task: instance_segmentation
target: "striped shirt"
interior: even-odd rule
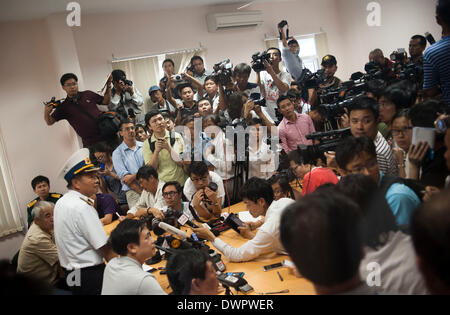
[[[392,150],[388,143],[379,131],[374,142],[376,148],[377,158],[380,170],[385,174],[396,176],[398,175],[398,171],[397,164],[394,157]]]
[[[445,100],[449,105],[450,103],[450,36],[445,36],[440,41],[428,48],[424,54],[424,83],[423,90],[434,88],[440,85]]]

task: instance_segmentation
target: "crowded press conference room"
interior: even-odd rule
[[[1,295],[168,295],[175,299],[184,296],[180,309],[192,309],[188,299],[214,295],[220,298],[269,296],[255,304],[256,310],[283,310],[282,300],[269,300],[294,295],[450,295],[450,187],[450,0],[324,0],[188,1],[86,1],[68,2],[11,0],[0,15],[1,40],[12,43],[4,50],[3,68],[11,75],[1,88],[6,99],[0,116],[0,253]],[[219,305],[198,303],[198,308],[206,311]]]

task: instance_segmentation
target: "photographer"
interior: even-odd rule
[[[409,45],[409,51],[410,57],[408,61],[413,63],[423,65],[423,54],[426,48],[427,44],[426,38],[424,36],[420,35],[414,35],[411,39]]]
[[[190,61],[190,68],[187,69],[191,71],[192,71],[193,75],[194,78],[198,80],[201,84],[204,84],[207,77],[211,75],[211,72],[206,70],[204,66],[204,62],[202,58],[199,56],[193,56]]]
[[[323,72],[323,81],[319,84],[318,88],[314,90],[310,93],[310,97],[309,102],[313,105],[318,105],[318,94],[322,94],[326,90],[334,90],[338,88],[341,84],[341,80],[334,76],[338,69],[337,65],[337,61],[335,57],[331,55],[326,55],[322,60],[321,65],[321,69]]]
[[[165,112],[170,114],[170,115],[174,116],[175,111],[175,107],[170,104],[170,102],[163,97],[163,93],[159,87],[157,86],[151,86],[148,91],[152,102],[156,105],[151,109],[155,108],[161,112],[161,113]]]
[[[211,104],[212,104],[213,112],[214,114],[218,114],[218,112],[220,108],[219,104],[220,100],[219,91],[219,86],[214,76],[210,75],[205,78],[204,83],[204,88],[205,94],[204,92],[203,98],[208,98]]]
[[[299,56],[300,48],[298,41],[292,37],[288,42],[286,31],[288,27],[287,24],[280,28],[281,22],[278,26],[278,29],[281,35],[283,46],[281,50],[281,56],[284,62],[285,67],[294,79],[294,80],[298,80],[301,78],[303,71],[303,64],[302,60]]]
[[[96,105],[109,105],[111,97],[111,89],[110,85],[112,81],[112,76],[109,77],[106,86],[107,86],[104,97],[100,95],[88,90],[80,92],[78,89],[78,79],[76,75],[72,73],[66,73],[61,77],[60,82],[63,90],[67,93],[67,97],[62,103],[56,106],[50,104],[46,105],[44,112],[44,119],[48,126],[50,126],[61,120],[67,120],[81,138],[84,147],[90,146],[103,140],[100,134],[96,118],[102,113]]]
[[[176,85],[174,81],[168,82],[168,79],[175,75],[175,65],[173,60],[171,59],[165,59],[162,64],[162,67],[164,72],[164,76],[160,81],[159,85],[161,90],[163,94],[163,97],[167,99],[166,91],[169,87],[171,92],[172,97],[176,99],[180,99]]]
[[[447,57],[450,55],[450,0],[439,0],[436,9],[436,18],[437,22],[442,28],[442,39],[438,42],[427,49],[424,55],[424,83],[423,87],[425,94],[429,97],[434,97],[440,94],[441,89],[445,101],[449,106],[450,102],[450,58]]]
[[[257,83],[260,87],[261,92],[265,99],[268,113],[271,119],[278,122],[275,109],[277,108],[276,102],[280,95],[286,95],[290,85],[292,78],[290,74],[280,69],[281,57],[281,53],[279,49],[273,47],[268,49],[267,53],[270,55],[270,63],[266,60],[264,60],[265,71],[257,72],[256,71]]]
[[[183,84],[178,87],[181,96],[182,102],[177,102],[172,96],[170,89],[166,91],[168,100],[171,104],[177,108],[175,112],[175,125],[180,125],[185,117],[193,115],[198,112],[198,106],[197,102],[194,98],[194,91],[192,86],[188,84]],[[168,80],[169,83],[173,81],[170,77]]]
[[[146,165],[152,166],[157,172],[160,179],[166,182],[173,181],[177,181],[183,186],[187,177],[183,170],[183,162],[179,156],[184,149],[184,141],[181,135],[175,132],[172,133],[166,130],[166,121],[159,111],[154,109],[146,114],[145,119],[147,128],[152,131],[152,136],[144,142],[142,150],[143,157]]]
[[[126,79],[126,75],[124,71],[120,70],[113,70],[111,74],[113,78],[113,86],[112,93],[111,102],[109,109],[117,112],[122,119],[127,118],[134,120],[134,124],[140,124],[144,122],[144,118],[141,108],[144,103],[143,98],[141,94],[134,85],[132,81]]]
[[[380,49],[376,49],[372,51],[371,51],[369,55],[369,62],[373,68],[374,67],[376,68],[375,69],[382,72],[385,79],[394,78],[395,74],[393,70],[393,62],[389,59],[384,57],[384,52]],[[366,67],[366,72],[368,68]]]
[[[257,84],[248,82],[252,70],[249,64],[243,63],[239,63],[241,64],[236,65],[233,71],[233,76],[235,80],[235,87],[238,92],[245,93],[250,98],[256,101],[261,99],[261,93],[260,88]]]
[[[186,182],[183,191],[185,195],[199,215],[201,217],[207,219],[220,216],[223,203],[225,196],[225,192],[222,178],[216,173],[208,170],[208,168],[204,162],[193,161],[188,168],[188,173],[189,177]]]

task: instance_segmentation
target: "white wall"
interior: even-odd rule
[[[263,11],[264,23],[261,27],[222,31],[215,33],[208,33],[206,23],[206,15],[210,13],[235,11],[236,6],[223,6],[190,8],[179,10],[169,10],[120,14],[91,15],[82,18],[81,27],[75,29],[74,34],[83,73],[87,86],[98,89],[103,85],[107,74],[111,69],[110,63],[113,53],[116,58],[154,54],[188,48],[198,48],[200,43],[207,48],[206,62],[210,68],[216,63],[226,58],[230,58],[233,64],[251,61],[251,54],[265,49],[264,38],[278,36],[276,25],[283,19],[287,19],[294,34],[307,34],[318,32],[322,29],[329,33],[330,48],[337,51],[341,50],[341,43],[339,39],[339,28],[334,0],[303,0],[303,1],[257,4],[252,5],[249,9]]]
[[[22,216],[26,219],[26,204],[35,197],[29,182],[35,175],[42,174],[50,177],[53,191],[65,192],[65,182],[57,177],[61,165],[78,147],[77,139],[71,127],[64,121],[49,127],[44,123],[42,101],[47,100],[52,96],[65,97],[58,80],[62,73],[75,71],[80,79],[81,89],[99,90],[103,85],[109,71],[112,54],[119,58],[199,47],[200,43],[207,48],[206,61],[210,68],[214,63],[229,57],[233,63],[250,62],[251,54],[265,49],[264,38],[278,36],[276,25],[282,19],[288,20],[292,35],[308,34],[323,31],[327,33],[329,51],[337,57],[339,65],[338,76],[345,80],[354,72],[362,69],[370,50],[378,47],[387,52],[400,47],[407,47],[410,35],[429,31],[438,39],[439,28],[434,22],[434,2],[427,0],[379,0],[383,8],[382,26],[378,28],[369,28],[366,23],[368,0],[301,0],[292,2],[254,4],[249,9],[263,11],[264,23],[261,27],[208,33],[205,18],[208,13],[230,11],[236,8],[227,6],[216,7],[206,6],[187,9],[114,14],[82,15],[81,26],[70,29],[66,26],[64,16],[51,16],[42,20],[0,23],[0,42],[4,43],[0,51],[1,83],[0,123],[13,176],[14,185],[22,212]],[[0,258],[11,258],[20,246],[23,236],[19,234],[8,238],[0,239]]]
[[[348,79],[352,73],[362,70],[367,62],[370,51],[379,48],[384,52],[385,57],[389,58],[389,55],[395,50],[399,48],[405,48],[408,52],[409,41],[412,36],[417,34],[422,35],[428,31],[438,40],[441,38],[441,29],[435,21],[435,2],[428,0],[376,0],[381,6],[381,27],[368,27],[366,20],[369,13],[366,9],[368,4],[373,0],[337,0],[338,18],[341,24],[342,33],[346,36],[342,36],[345,53],[338,61],[342,75],[342,79]]]

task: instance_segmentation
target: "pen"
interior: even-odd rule
[[[277,270],[277,273],[280,279],[280,281],[283,281],[283,279],[279,272]]]

